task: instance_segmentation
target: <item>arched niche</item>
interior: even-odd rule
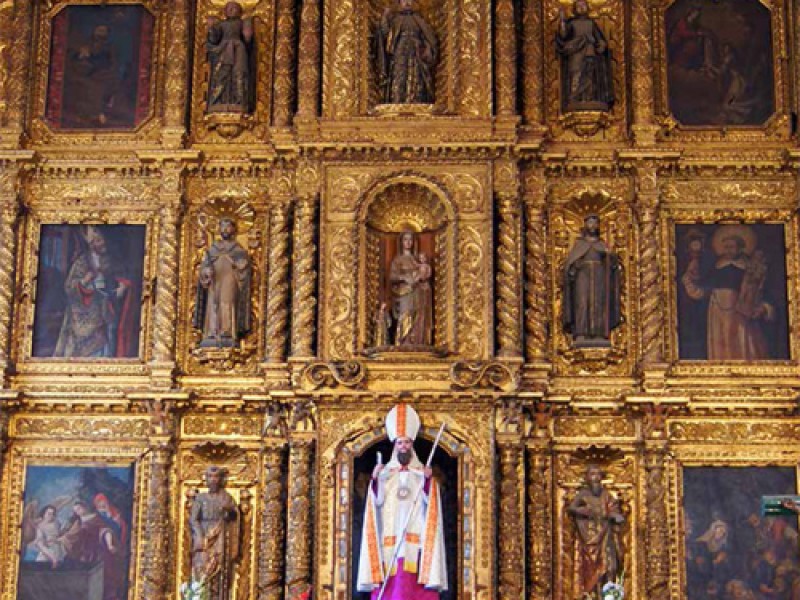
[[[336,555],[333,587],[345,597],[363,600],[368,600],[369,595],[356,592],[355,583],[357,575],[365,497],[378,452],[382,453],[385,463],[391,455],[393,445],[386,437],[384,430],[380,428],[358,434],[344,441],[336,451],[335,472],[336,499],[335,516]],[[475,584],[474,563],[476,539],[475,488],[470,475],[475,469],[473,456],[468,446],[449,432],[444,432],[432,464],[434,473],[442,487],[442,497],[449,590],[441,595],[442,600],[453,600],[460,597]],[[426,462],[438,432],[436,428],[423,428],[415,441],[415,449],[420,460]]]
[[[453,352],[455,345],[454,299],[455,295],[455,214],[450,201],[444,191],[423,177],[406,175],[377,184],[366,196],[359,215],[360,243],[359,306],[358,349],[369,356],[383,356],[401,353],[426,353],[443,356]],[[393,310],[392,268],[395,260],[402,251],[402,235],[408,232],[414,233],[413,254],[419,263],[427,261],[431,272],[426,281],[430,289],[418,292],[424,301],[422,310],[429,312],[428,327],[420,327],[428,332],[424,339],[416,339],[406,344],[398,332],[399,319]]]

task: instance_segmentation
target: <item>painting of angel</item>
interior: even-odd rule
[[[125,600],[128,596],[131,532],[133,505],[133,467],[28,466],[26,474],[17,600],[72,600],[79,598],[90,600]]]

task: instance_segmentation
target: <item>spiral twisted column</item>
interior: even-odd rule
[[[517,78],[517,61],[515,9],[513,0],[497,0],[495,7],[496,49],[495,57],[497,114],[501,116],[512,116],[516,114]]]
[[[285,505],[284,506],[286,474],[284,470],[285,456],[285,444],[283,440],[270,440],[265,441],[264,455],[261,527],[259,537],[258,600],[279,600],[283,597],[284,569],[285,564],[284,553],[286,540]]]
[[[499,525],[499,599],[523,598],[525,585],[524,562],[525,558],[524,543],[525,534],[523,500],[521,492],[524,488],[524,454],[517,435],[508,440],[499,434],[498,442],[500,474],[499,507],[498,521]]]
[[[149,600],[161,600],[168,598],[168,587],[174,567],[172,549],[173,544],[172,533],[174,529],[170,516],[170,475],[174,453],[172,441],[169,436],[158,436],[151,439],[150,446],[150,468],[149,491],[147,496],[144,543],[145,547],[142,572],[143,597]]]
[[[647,545],[648,550],[645,561],[646,566],[645,573],[646,598],[654,600],[666,600],[670,597],[669,584],[669,543],[666,471],[667,448],[664,441],[649,442],[645,452],[645,500]]]
[[[290,441],[289,460],[289,478],[290,484],[288,496],[287,517],[288,524],[286,554],[286,596],[292,599],[310,589],[312,582],[312,536],[313,532],[311,499],[313,494],[314,439],[306,437],[299,437]]]
[[[640,282],[640,315],[642,326],[642,364],[644,368],[663,362],[663,307],[665,303],[662,287],[662,276],[660,262],[660,245],[658,231],[659,199],[657,174],[654,168],[639,169],[637,176],[638,184],[636,206],[639,228]]]
[[[552,456],[550,446],[538,441],[527,448],[528,466],[528,496],[527,500],[528,536],[528,575],[529,597],[544,600],[552,598],[552,583],[553,573],[552,568],[554,557],[551,535],[552,527]]]
[[[497,329],[498,355],[502,357],[520,357],[522,352],[521,316],[522,297],[521,255],[521,224],[519,200],[517,193],[498,193],[498,213],[499,219],[497,261]]]
[[[289,216],[291,204],[288,200],[284,201],[279,201],[271,207],[269,241],[266,340],[266,357],[269,362],[285,362],[286,355],[289,315]]]
[[[524,206],[525,214],[525,278],[526,282],[525,295],[525,354],[528,362],[545,362],[548,357],[547,347],[548,337],[548,296],[549,287],[546,258],[547,254],[546,182],[543,174],[536,173],[527,177],[525,184]]]
[[[273,122],[276,127],[286,127],[290,125],[292,116],[295,84],[295,50],[296,46],[295,33],[296,29],[295,0],[278,0],[276,29],[277,35],[275,55]]]
[[[298,62],[298,117],[305,119],[312,119],[318,115],[319,109],[321,54],[321,14],[319,0],[303,0],[300,17],[300,38]]]
[[[317,250],[316,238],[317,195],[308,195],[296,201],[293,230],[294,250],[292,259],[293,271],[291,347],[292,358],[306,358],[315,356],[314,348],[316,309],[317,304],[316,293],[317,280],[316,261]]]

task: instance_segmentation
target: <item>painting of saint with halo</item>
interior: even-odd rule
[[[677,250],[679,355],[681,359],[719,361],[747,361],[784,360],[789,358],[785,252],[783,225],[762,224],[752,225],[736,224],[710,225],[676,225]]]

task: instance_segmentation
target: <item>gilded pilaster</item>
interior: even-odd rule
[[[165,146],[174,148],[182,146],[186,133],[185,123],[188,104],[189,54],[187,50],[190,46],[189,31],[189,26],[191,18],[191,3],[187,0],[169,0],[169,21],[167,41],[164,96],[164,114],[162,136],[162,142]]]
[[[528,575],[529,597],[539,600],[547,600],[552,597],[553,565],[554,556],[552,540],[553,515],[552,496],[552,456],[549,444],[544,440],[536,440],[528,445],[527,450],[528,492],[527,505],[528,533]]]
[[[640,146],[655,145],[655,136],[658,128],[654,121],[654,105],[655,99],[653,78],[656,71],[653,53],[653,11],[649,1],[639,0],[631,3],[632,16],[631,20],[632,34],[631,46],[632,78],[633,124],[632,128],[636,144]]]
[[[14,299],[17,238],[16,227],[20,211],[20,192],[22,180],[22,166],[13,158],[7,162],[0,155],[0,373],[5,374],[10,362]],[[3,381],[4,388],[7,382]]]
[[[497,194],[497,202],[499,222],[497,259],[498,263],[497,276],[497,327],[498,355],[502,357],[520,357],[522,353],[521,318],[522,294],[521,253],[521,227],[519,193],[505,191]]]
[[[291,123],[295,84],[295,50],[296,46],[295,33],[296,29],[295,0],[278,0],[276,29],[277,35],[275,57],[273,124],[278,127],[288,127]]]
[[[542,172],[529,173],[525,179],[524,201],[525,219],[525,277],[526,281],[525,294],[525,354],[528,362],[546,362],[548,355],[547,349],[548,333],[548,289],[546,237],[547,233],[546,200],[546,181]]]
[[[293,274],[291,345],[291,355],[295,358],[306,358],[315,356],[314,346],[316,311],[317,302],[316,297],[317,274],[316,267],[316,232],[317,200],[315,195],[308,195],[299,199],[295,205],[293,232],[294,243],[292,260]]]
[[[286,524],[284,518],[284,501],[286,496],[285,483],[285,441],[271,438],[265,441],[263,456],[263,468],[262,513],[259,540],[258,600],[279,600],[283,597],[284,569],[285,564],[284,553],[286,538]]]
[[[495,7],[496,56],[495,54],[497,114],[501,116],[512,116],[516,114],[517,79],[516,34],[515,12],[513,0],[498,0]]]
[[[267,336],[266,358],[270,362],[285,362],[286,354],[289,314],[289,220],[290,202],[283,198],[271,207],[268,263],[267,320],[266,324]]]
[[[300,38],[298,62],[298,117],[305,119],[312,119],[318,115],[319,109],[319,90],[321,75],[320,70],[321,42],[320,35],[321,17],[319,0],[303,0],[300,18]]]
[[[142,571],[142,582],[143,598],[147,600],[160,600],[169,596],[167,589],[174,566],[172,562],[172,544],[173,528],[170,516],[170,506],[171,470],[174,453],[173,441],[171,435],[156,435],[150,439],[150,475],[149,488],[146,500],[144,542],[145,546]]]
[[[33,19],[33,13],[36,3],[24,0],[10,0],[0,3],[0,148],[11,149],[18,148],[22,139],[24,128],[26,94],[28,81],[27,70],[29,65],[32,39],[31,30]]]
[[[288,598],[295,598],[310,588],[312,581],[312,568],[313,532],[312,515],[314,440],[310,437],[297,437],[290,442],[289,459],[289,479],[290,483],[287,506],[287,520],[288,524],[286,554],[287,559],[286,570],[286,594]]]
[[[522,7],[522,55],[521,66],[523,74],[523,114],[526,124],[533,126],[543,126],[544,92],[544,86],[540,84],[544,78],[543,29],[543,23],[542,12],[544,3],[539,0],[523,0]]]
[[[499,486],[498,536],[499,542],[499,599],[519,599],[524,597],[525,581],[524,562],[525,564],[524,547],[525,532],[524,521],[524,454],[518,434],[498,434],[497,443],[498,447],[500,479]]]
[[[645,450],[645,486],[646,538],[645,578],[646,596],[649,600],[668,600],[670,596],[669,584],[670,548],[668,525],[668,514],[666,472],[667,449],[664,441],[659,440],[647,443]]]

